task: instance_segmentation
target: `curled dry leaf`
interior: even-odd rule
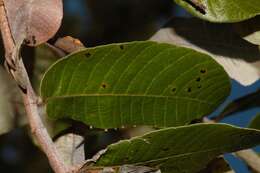
[[[86,47],[81,42],[79,39],[74,38],[70,36],[65,36],[67,37],[59,38],[55,43],[55,47],[56,47],[62,50],[66,53],[72,53],[72,52],[80,50],[81,49]]]
[[[23,42],[28,45],[35,46],[47,41],[49,39],[56,33],[60,26],[63,14],[62,0],[4,0],[4,3],[6,11],[13,38],[16,44],[19,45]]]
[[[84,145],[81,145],[81,144],[84,139],[84,138],[78,135],[70,133],[59,138],[55,142],[55,144],[56,146],[63,158],[64,162],[67,165],[71,166],[84,163],[85,158],[84,151]]]

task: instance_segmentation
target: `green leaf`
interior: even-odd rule
[[[43,79],[41,85],[41,94],[47,105],[47,114],[53,119],[68,118],[81,121],[87,124],[100,128],[115,128],[130,125],[150,125],[162,127],[183,125],[194,119],[199,118],[210,113],[229,95],[230,87],[230,82],[228,77],[222,67],[218,64],[208,55],[186,48],[179,47],[168,44],[161,44],[149,41],[147,42],[135,42],[120,44],[115,44],[86,49],[73,54],[59,61],[48,70]]]
[[[184,8],[188,11],[195,16],[199,17],[199,18],[213,22],[236,22],[245,20],[256,16],[260,14],[260,1],[258,0],[175,0],[175,2]]]
[[[204,52],[212,56],[216,61],[222,65],[231,78],[236,80],[243,85],[250,85],[259,80],[260,76],[260,54],[258,46],[249,43],[243,40],[239,35],[235,33],[233,29],[233,25],[229,24],[221,25],[215,23],[211,23],[196,19],[175,18],[167,24],[167,28],[160,29],[154,36],[152,36],[151,40],[161,42],[165,42],[178,45],[188,47],[200,51]]]
[[[129,140],[124,140],[109,146],[96,162],[96,166],[116,166],[126,164],[142,165],[152,167],[160,168],[163,173],[181,173],[179,172],[192,173],[197,172],[205,168],[210,161],[222,154],[237,151],[255,146],[260,143],[260,131],[252,129],[245,129],[223,124],[197,124],[193,125],[174,128],[168,128],[151,132],[142,136],[133,138]]]
[[[260,130],[260,114],[256,115],[250,123],[249,126],[249,128],[257,129]]]

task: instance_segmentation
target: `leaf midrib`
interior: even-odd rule
[[[215,105],[214,103],[205,101],[195,98],[186,97],[178,96],[174,96],[156,95],[152,95],[134,94],[104,94],[95,93],[91,94],[87,94],[69,95],[55,96],[51,97],[47,97],[45,100],[45,101],[52,100],[68,98],[77,97],[108,97],[106,96],[115,97],[136,97],[153,98],[163,98],[168,99],[166,98],[178,99],[182,99],[191,101],[195,101],[206,104],[211,105]]]

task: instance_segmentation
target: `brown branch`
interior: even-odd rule
[[[28,120],[30,125],[32,134],[36,139],[41,148],[48,158],[51,166],[56,173],[67,173],[68,169],[61,160],[58,152],[54,145],[52,140],[49,135],[41,120],[38,110],[37,102],[37,98],[31,85],[28,75],[21,58],[18,58],[13,54],[18,52],[16,52],[16,46],[14,40],[13,40],[6,13],[3,0],[0,0],[0,28],[4,44],[5,52],[5,58],[8,65],[9,70],[13,77],[16,81],[22,92],[23,98],[24,103]]]

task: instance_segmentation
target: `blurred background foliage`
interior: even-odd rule
[[[69,35],[82,41],[83,44],[88,47],[117,42],[123,42],[135,40],[147,40],[157,31],[170,20],[177,16],[188,17],[191,16],[179,7],[175,6],[172,0],[77,0],[64,0],[64,17],[62,25],[55,37],[48,42],[54,43],[57,38]],[[16,173],[32,173],[34,172],[43,173],[52,172],[45,157],[37,147],[31,142],[31,138],[28,134],[28,129],[26,126],[18,127],[18,124],[24,120],[23,111],[19,108],[22,104],[18,98],[11,97],[9,101],[15,103],[13,123],[14,130],[6,134],[0,136],[0,168],[1,172]],[[77,133],[84,134],[86,138],[85,140],[86,156],[89,158],[99,150],[107,145],[116,141],[122,138],[126,138],[132,135],[126,130],[112,130],[108,132],[101,131],[89,132],[84,125],[75,123],[77,125],[72,127],[67,131],[77,131]],[[37,87],[40,79],[40,74],[47,68],[50,54],[47,52],[45,53],[35,49],[26,47],[23,51],[24,60],[30,76],[33,80],[35,86]],[[240,126],[246,126],[254,115],[260,112],[259,104],[242,112],[236,113],[236,116],[230,116],[223,121]],[[245,87],[233,80],[233,89],[231,95],[223,106],[230,101],[260,89],[260,80],[251,86]],[[246,166],[240,161],[235,159],[231,155],[227,155],[226,159],[230,161],[232,167],[239,173],[244,173],[248,171]],[[0,61],[3,65],[3,56],[4,54],[2,45],[0,44]],[[36,62],[36,56],[46,56],[46,57]],[[9,88],[9,92],[15,90],[15,86]],[[32,76],[39,73],[34,79]]]

